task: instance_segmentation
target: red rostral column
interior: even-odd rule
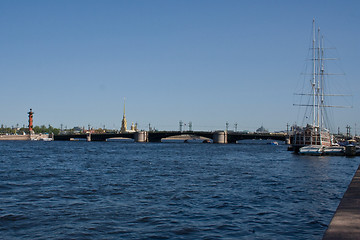
[[[29,131],[30,133],[33,129],[33,116],[34,112],[33,114],[32,110],[31,108],[29,113],[28,111],[29,123]]]

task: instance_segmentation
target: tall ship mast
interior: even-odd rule
[[[311,121],[304,127],[298,127],[295,129],[293,137],[291,141],[293,150],[296,152],[301,152],[301,149],[312,152],[316,152],[320,155],[323,151],[324,148],[333,146],[334,144],[333,136],[330,132],[326,119],[327,114],[326,112],[326,108],[331,107],[342,107],[340,106],[333,106],[327,105],[325,101],[327,96],[332,96],[325,93],[325,85],[326,87],[325,76],[329,74],[325,72],[325,60],[333,60],[335,59],[325,58],[324,45],[324,39],[320,32],[320,27],[316,31],[315,20],[313,20],[312,39],[312,44],[311,48],[312,52],[311,61],[311,80],[310,78],[311,89],[311,93],[301,93],[295,95],[308,96],[309,98],[307,104],[294,104],[294,106],[300,106],[310,108],[309,114],[306,118]]]

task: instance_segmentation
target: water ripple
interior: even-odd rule
[[[254,146],[242,144],[235,145],[195,144],[142,144],[109,142],[105,143],[67,142],[2,142],[2,148],[0,176],[0,226],[1,236],[6,239],[193,239],[321,239],[346,188],[360,162],[358,158],[325,157],[321,159],[297,156],[287,152],[285,146]]]

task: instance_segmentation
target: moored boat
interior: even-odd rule
[[[335,145],[334,137],[328,128],[329,124],[327,117],[326,108],[333,107],[345,107],[343,106],[334,106],[326,103],[326,96],[336,96],[332,94],[325,93],[325,77],[330,74],[325,73],[325,61],[330,59],[325,57],[325,50],[323,41],[323,37],[320,33],[320,29],[316,31],[315,26],[315,22],[313,19],[313,29],[312,48],[309,49],[312,51],[311,63],[312,61],[311,73],[303,75],[307,76],[311,76],[309,89],[305,92],[297,94],[302,97],[304,96],[308,96],[306,103],[294,104],[294,106],[301,106],[306,107],[305,115],[303,121],[307,121],[306,127],[297,127],[294,131],[291,140],[291,148],[295,153],[317,155],[328,154],[334,155],[338,154],[340,155],[344,153],[344,148]]]
[[[340,156],[344,156],[345,154],[345,147],[343,146],[341,146],[337,145],[339,146],[333,145],[335,146],[325,147],[324,146],[323,153],[325,155]]]
[[[319,145],[309,145],[307,146],[301,147],[299,150],[299,154],[304,155],[320,156],[321,155],[324,153],[324,148],[326,147]]]
[[[53,141],[53,138],[42,138],[39,140],[43,141],[47,141],[45,142],[52,141]]]

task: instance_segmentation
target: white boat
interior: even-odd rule
[[[307,146],[301,147],[299,150],[299,154],[304,155],[320,156],[321,155],[324,153],[324,148],[326,147],[319,145],[309,145]]]
[[[316,31],[315,26],[315,22],[313,19],[313,32],[312,45],[311,70],[311,74],[304,74],[306,77],[310,75],[311,79],[304,79],[310,82],[309,90],[310,92],[295,94],[302,97],[307,96],[306,104],[301,103],[299,104],[294,104],[294,106],[301,106],[306,107],[305,116],[303,121],[307,121],[306,127],[297,127],[294,131],[291,141],[292,149],[301,154],[322,154],[326,148],[325,152],[339,152],[342,150],[338,148],[332,148],[335,144],[334,138],[327,127],[326,115],[326,108],[331,107],[345,107],[343,106],[331,106],[325,102],[326,97],[331,95],[325,93],[325,76],[330,75],[325,72],[325,61],[330,59],[325,57],[323,42],[323,37],[320,33],[320,29]],[[336,96],[341,96],[337,94]]]
[[[323,154],[326,155],[341,156],[345,155],[345,147],[343,146],[332,146],[328,147],[324,147]]]
[[[42,138],[39,140],[43,141],[47,141],[45,142],[49,141],[53,141],[53,138]]]

